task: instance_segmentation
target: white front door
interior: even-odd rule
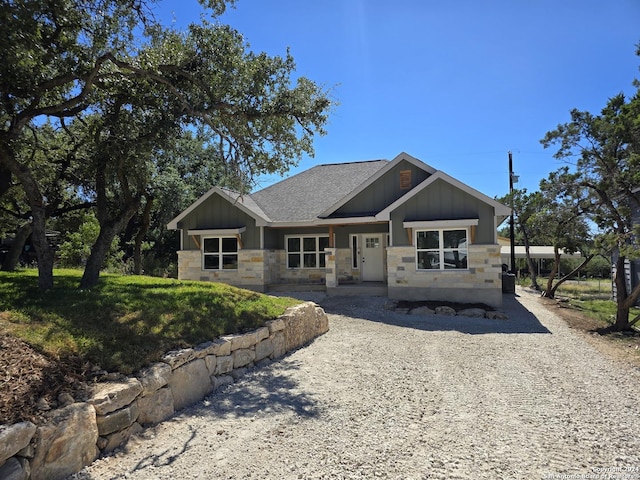
[[[361,237],[363,238],[362,247],[362,261],[361,265],[362,271],[362,281],[384,281],[383,248],[382,234],[365,234]]]

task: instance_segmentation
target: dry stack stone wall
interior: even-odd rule
[[[54,411],[46,423],[37,426],[28,421],[12,425],[0,425],[0,480],[54,480],[66,478],[94,461],[101,453],[105,454],[124,444],[131,436],[141,431],[144,426],[156,424],[171,417],[175,412],[198,401],[223,386],[235,382],[249,367],[264,365],[305,344],[328,331],[328,319],[324,311],[314,303],[308,302],[288,309],[283,315],[252,332],[225,336],[195,347],[167,353],[163,360],[122,381],[97,384],[92,397],[85,403],[76,403]]]

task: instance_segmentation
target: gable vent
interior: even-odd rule
[[[411,177],[412,171],[410,170],[403,170],[401,171],[400,172],[400,189],[403,190],[407,190],[411,188]]]

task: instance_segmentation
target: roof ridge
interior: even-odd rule
[[[315,165],[315,166],[311,168],[317,167],[326,166],[336,166],[354,164],[366,163],[381,162],[379,161],[389,162],[389,160],[387,159],[375,159],[371,160],[364,160],[347,162],[333,163],[327,163]]]

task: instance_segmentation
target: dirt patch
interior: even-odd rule
[[[635,367],[640,368],[640,332],[632,333],[610,332],[603,328],[602,324],[596,320],[573,308],[567,303],[562,301],[540,297],[538,301],[547,308],[551,310],[563,319],[568,326],[579,332],[596,348],[601,352],[620,361],[633,365]]]
[[[81,362],[64,361],[53,359],[39,352],[26,343],[6,333],[0,335],[0,395],[0,424],[9,424],[24,421],[40,423],[48,410],[61,406],[69,398],[61,394],[68,394],[75,400],[82,400],[87,397],[88,387]]]

